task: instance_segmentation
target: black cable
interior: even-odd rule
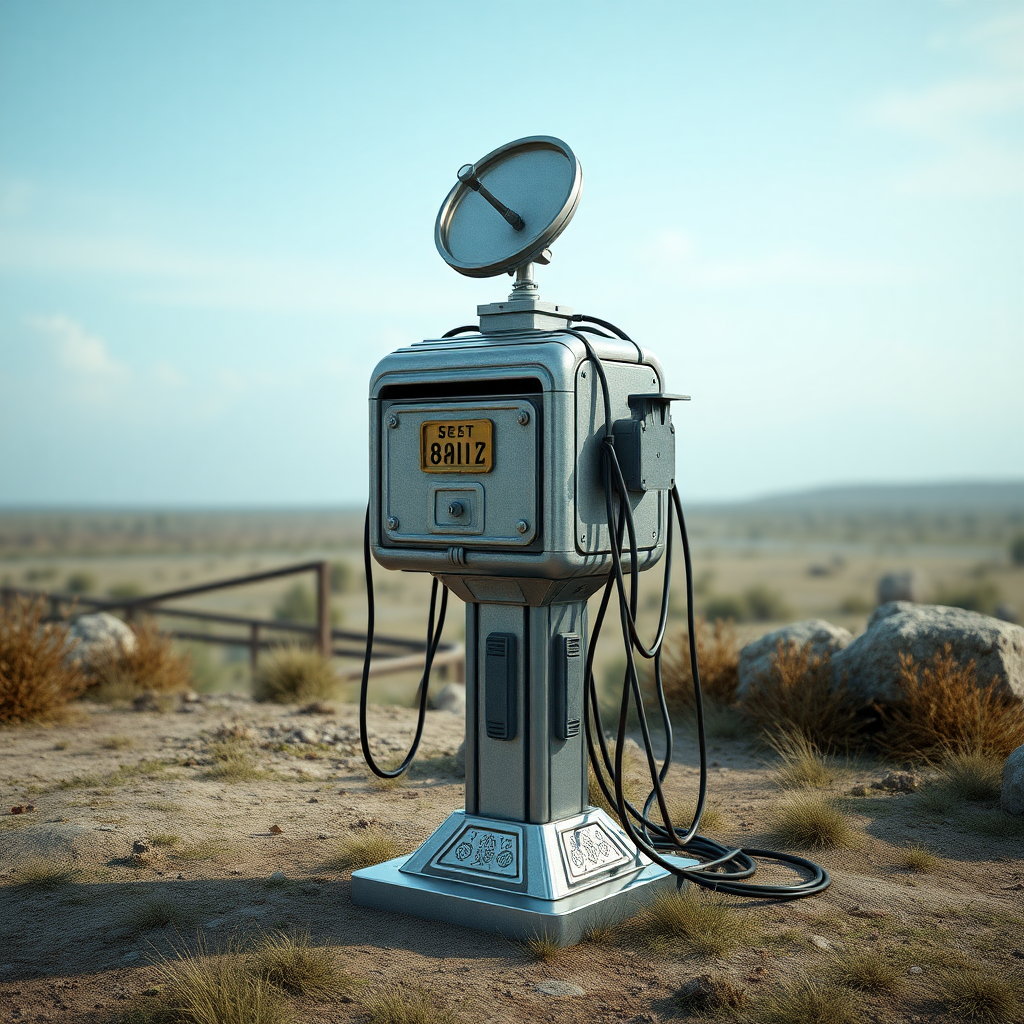
[[[450,330],[442,335],[442,339],[446,339],[465,333],[479,333],[480,329],[478,325],[465,325]]]
[[[637,363],[643,363],[643,352],[639,345],[623,331],[611,323],[602,319],[582,314],[573,314],[572,319],[573,322],[582,322],[593,323],[610,331],[617,337],[633,345],[637,352]]]
[[[601,446],[612,565],[590,641],[586,667],[587,693],[584,714],[588,751],[599,786],[607,799],[616,809],[620,823],[635,846],[655,863],[680,878],[727,894],[777,899],[796,899],[820,893],[831,883],[827,872],[813,861],[795,855],[754,848],[728,848],[697,832],[706,802],[707,775],[702,696],[696,647],[691,553],[678,489],[671,488],[662,607],[654,642],[648,646],[641,641],[636,626],[638,559],[639,555],[628,492],[614,446],[607,376],[588,339],[576,329],[567,331],[583,342],[600,381],[605,408],[605,432]],[[690,665],[693,682],[701,777],[692,824],[685,830],[672,824],[662,786],[671,763],[673,738],[661,673],[661,656],[670,592],[673,513],[680,527],[686,578]],[[613,588],[617,591],[624,647],[627,657],[617,732],[614,766],[608,749],[593,672],[594,654]],[[653,787],[641,812],[624,797],[622,764],[631,702],[635,704]],[[665,759],[657,766],[633,652],[654,662],[655,687],[666,740]],[[773,860],[808,872],[809,877],[797,883],[776,886],[743,881],[756,873],[755,858]],[[663,857],[663,852],[688,853],[703,861],[699,866],[686,868]],[[628,596],[622,565],[622,543],[628,534],[630,586]],[[610,323],[579,317],[609,328],[624,340],[634,343]],[[652,821],[648,815],[656,802],[663,822]]]
[[[411,747],[399,767],[393,770],[383,769],[374,760],[369,747],[367,727],[367,713],[369,678],[375,623],[375,604],[372,577],[372,561],[370,547],[370,514],[368,506],[364,524],[364,565],[367,595],[367,635],[360,691],[359,714],[360,742],[364,759],[373,773],[383,779],[397,778],[406,772],[414,759],[423,734],[430,676],[433,661],[442,634],[447,606],[448,588],[443,585],[440,609],[435,630],[436,599],[439,584],[437,578],[433,579],[428,617],[426,658],[417,696],[419,705],[417,727]]]

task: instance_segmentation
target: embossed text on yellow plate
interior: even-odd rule
[[[485,419],[475,420],[441,420],[424,422],[421,427],[420,465],[422,471],[430,473],[486,473],[492,471],[494,458],[493,441],[493,421]]]

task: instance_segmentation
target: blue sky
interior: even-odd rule
[[[685,499],[735,498],[830,483],[1020,478],[1024,472],[1024,13],[1021,3],[855,2],[497,3],[159,2],[0,0],[0,505],[353,505],[366,501],[366,385],[375,362],[391,349],[472,320],[476,305],[504,297],[509,279],[471,280],[453,273],[433,250],[433,220],[459,166],[518,136],[552,133],[570,143],[585,169],[582,203],[539,278],[543,296],[618,323],[663,359],[670,389],[694,396],[677,414],[679,483]]]

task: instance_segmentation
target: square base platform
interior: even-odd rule
[[[352,903],[500,934],[520,940],[546,936],[562,945],[576,944],[594,927],[613,925],[636,914],[660,892],[680,888],[685,882],[633,850],[629,855],[626,836],[602,813],[591,808],[585,816],[543,826],[517,824],[469,817],[457,811],[416,853],[352,872]],[[485,878],[482,869],[473,878],[462,868],[466,881],[447,865],[458,864],[453,852],[471,863],[470,853],[491,842],[488,836],[500,834],[512,849],[520,849],[509,837],[509,830],[522,830],[524,853],[535,852],[551,870],[533,871],[534,883],[518,874],[520,861],[510,855],[503,862],[508,877]],[[587,832],[603,823],[603,834],[588,833],[590,838],[606,838],[605,856],[617,859],[608,869],[597,869],[573,885],[569,857],[587,847]],[[682,868],[698,865],[696,859],[665,857]],[[572,837],[582,836],[583,848],[571,844]],[[563,836],[560,842],[543,842],[551,837]]]

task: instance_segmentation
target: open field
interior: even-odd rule
[[[566,951],[354,907],[348,897],[354,863],[393,856],[417,846],[464,798],[453,756],[464,734],[460,716],[430,711],[419,761],[404,781],[385,785],[368,774],[358,749],[355,706],[342,700],[313,711],[252,703],[246,650],[192,645],[199,697],[158,702],[159,711],[80,702],[58,724],[0,729],[0,1019],[128,1024],[157,1024],[173,965],[185,962],[227,972],[275,943],[316,950],[337,978],[328,991],[286,986],[269,1021],[449,1022],[735,1020],[759,1024],[1024,1021],[1024,821],[998,810],[990,784],[958,789],[926,769],[923,789],[903,794],[873,787],[895,766],[868,757],[828,759],[800,777],[750,736],[715,715],[709,744],[711,802],[702,831],[725,842],[801,852],[826,866],[834,885],[819,898],[779,904],[731,899],[652,908],[634,921]],[[913,569],[931,594],[1000,602],[1024,611],[1024,567],[1013,563],[1009,546],[1024,529],[1024,501],[991,506],[839,511],[826,508],[697,510],[690,518],[698,613],[732,606],[745,610],[737,632],[744,639],[793,619],[817,615],[859,632],[871,611],[878,578],[886,572]],[[160,530],[158,513],[35,516],[3,512],[0,519],[0,581],[59,590],[76,574],[95,595],[127,587],[144,594],[320,557],[348,567],[331,602],[343,626],[359,631],[365,620],[359,514],[172,515]],[[376,572],[378,630],[416,638],[424,633],[429,577]],[[415,727],[409,702],[413,674],[374,681],[373,748],[397,762]],[[191,607],[271,617],[296,581],[283,579],[188,600]],[[684,819],[696,788],[696,744],[685,720],[678,727],[677,767],[668,779],[669,801]],[[621,667],[620,642],[611,628],[602,640],[597,671],[607,696]],[[647,627],[653,630],[661,573],[647,573],[641,604]],[[686,622],[680,559],[676,559],[673,628]],[[462,605],[453,600],[445,639],[462,637]],[[783,880],[784,869],[765,866],[758,881]],[[647,793],[633,768],[634,796]],[[808,835],[825,848],[803,849]]]
[[[371,780],[358,755],[352,706],[313,716],[218,694],[164,714],[86,706],[70,724],[4,731],[0,768],[3,806],[32,802],[33,812],[0,817],[0,998],[8,1020],[113,1022],[159,996],[161,960],[201,946],[211,955],[268,934],[308,934],[355,983],[342,997],[289,997],[300,1018],[314,1022],[365,1020],[374,993],[391,983],[428,994],[431,1007],[452,1009],[455,1021],[653,1021],[696,1018],[675,999],[682,985],[700,974],[729,979],[743,994],[750,1021],[770,1020],[768,998],[805,978],[832,980],[846,1020],[959,1022],[948,986],[954,974],[1002,979],[1019,996],[1024,984],[1024,824],[984,802],[937,799],[940,789],[900,795],[870,789],[889,767],[868,761],[834,761],[822,789],[849,825],[846,848],[810,851],[832,873],[834,885],[822,896],[793,903],[725,900],[725,918],[704,935],[642,919],[569,950],[534,949],[497,937],[354,907],[349,900],[351,866],[342,866],[359,841],[373,836],[378,855],[392,856],[419,842],[462,802],[462,788],[451,757],[462,735],[462,720],[446,712],[429,712],[423,755],[406,782],[388,787]],[[771,827],[773,812],[801,797],[771,774],[771,756],[741,740],[711,739],[712,836],[751,846],[782,845]],[[411,711],[379,707],[372,716],[377,748],[396,757],[414,727]],[[685,736],[669,790],[674,806],[686,807],[695,789],[695,745]],[[331,746],[281,742],[294,727],[336,732]],[[223,735],[244,747],[246,771],[224,772]],[[551,980],[577,985],[587,997],[550,996],[537,987]],[[885,979],[864,992],[855,979],[878,968]],[[857,784],[867,786],[867,798],[848,795]]]

